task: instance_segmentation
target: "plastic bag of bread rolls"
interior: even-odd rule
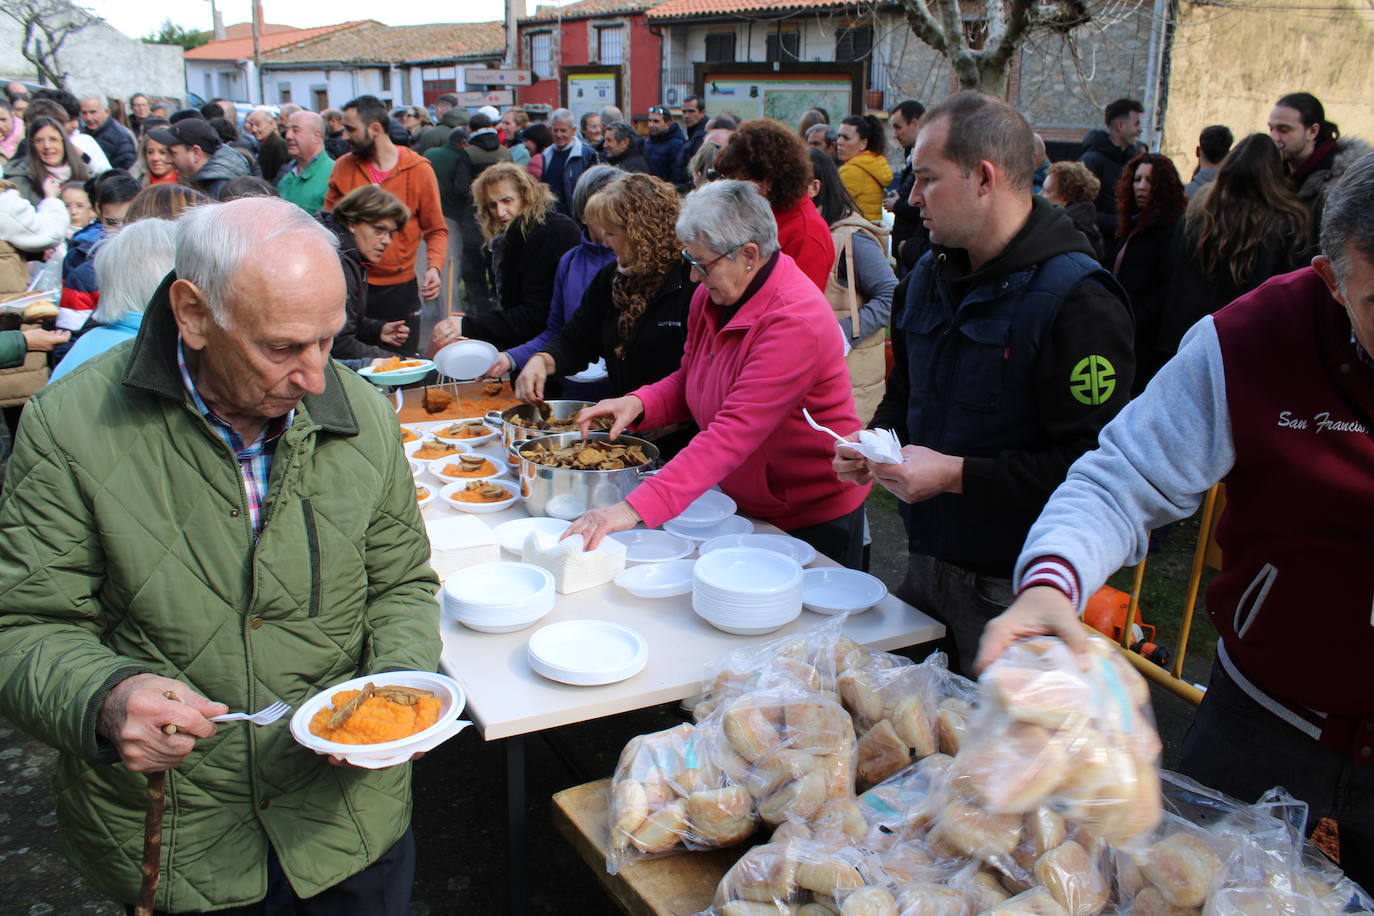
[[[990,817],[1027,814],[1045,805],[1094,837],[1119,845],[1152,832],[1162,813],[1157,763],[1161,746],[1154,728],[1147,685],[1110,641],[1092,635],[1088,657],[1083,664],[1055,637],[1038,637],[1017,642],[985,670],[979,681],[979,706],[961,740],[954,771],[970,797],[960,800]]]
[[[622,752],[610,789],[607,871],[612,874],[634,859],[692,849],[723,847],[742,842],[756,830],[758,817],[753,798],[740,785],[732,784],[702,751],[696,727],[685,723],[669,730],[633,738]]]

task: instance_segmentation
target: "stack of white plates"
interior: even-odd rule
[[[546,570],[531,564],[507,562],[494,562],[473,566],[453,573],[444,584],[442,604],[445,615],[469,628],[483,632],[498,633],[512,632],[528,627],[548,614],[553,608],[555,596],[553,575]]]
[[[802,610],[803,579],[801,566],[793,559],[771,551],[748,547],[717,549],[700,558],[693,569],[692,605],[695,612],[718,629],[737,635],[758,635],[771,632],[794,620]]]
[[[534,671],[546,678],[566,684],[585,686],[603,685],[627,679],[642,670],[647,663],[647,643],[638,632],[622,625],[600,620],[575,619],[560,622],[541,628],[532,635],[527,646],[527,660]]]
[[[752,533],[719,536],[705,542],[698,549],[701,557],[720,549],[738,547],[752,547],[767,550],[790,557],[803,566],[815,559],[816,552],[812,546],[803,540],[784,534],[758,534]]]

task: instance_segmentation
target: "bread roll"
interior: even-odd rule
[[[771,843],[751,849],[725,874],[718,889],[718,895],[771,905],[775,901],[781,904],[790,903],[797,891],[795,876],[796,861],[788,854],[787,844]]]
[[[1228,888],[1216,892],[1209,901],[1205,911],[1208,916],[1314,916],[1310,908],[1310,902],[1281,890],[1268,888]]]
[[[741,841],[753,833],[758,822],[753,799],[742,786],[731,786],[723,788],[696,792],[686,798],[686,811],[691,830],[702,845],[727,846]]]
[[[1023,840],[1028,846],[1033,857],[1037,858],[1046,852],[1060,845],[1066,838],[1066,825],[1063,818],[1045,805],[1041,805],[1034,810],[1026,814],[1023,829]]]
[[[938,817],[931,831],[932,842],[939,841],[947,843],[958,854],[981,858],[1009,855],[1019,839],[1021,830],[1021,818],[1015,815],[994,813],[968,798],[956,796],[950,800]]]
[[[1068,916],[1067,912],[1049,893],[1045,888],[1034,888],[1007,900],[987,912],[981,916]]]
[[[781,785],[803,776],[818,766],[815,756],[803,751],[788,749],[776,749],[758,759],[745,782],[756,797],[765,797],[773,793]]]
[[[788,819],[809,821],[816,815],[827,798],[825,773],[818,769],[813,769],[801,777],[785,784],[759,803],[758,810],[764,821],[770,825],[775,826]]]
[[[612,845],[618,849],[623,849],[629,843],[629,835],[639,828],[649,816],[649,808],[646,793],[642,784],[635,780],[623,779],[613,785],[611,810],[612,820]]]
[[[785,720],[792,747],[823,755],[837,754],[848,751],[853,745],[853,729],[849,717],[840,706],[821,700],[807,699],[789,703],[785,709]]]
[[[1033,810],[1053,792],[1061,781],[1068,758],[1065,743],[1044,727],[1017,721],[1011,724],[1002,735],[981,742],[964,750],[956,762],[956,771],[968,777],[993,813],[1020,814]]]
[[[798,886],[822,894],[832,894],[838,889],[863,887],[864,882],[857,869],[845,860],[831,856],[823,856],[800,861],[796,865],[795,879]]]
[[[650,854],[665,852],[679,845],[685,832],[687,823],[686,812],[686,801],[676,800],[652,812],[646,820],[633,832],[629,835],[631,843],[643,853]]]
[[[1169,903],[1182,907],[1199,907],[1203,905],[1222,865],[1220,858],[1201,840],[1187,831],[1177,831],[1153,844],[1140,858],[1139,864],[1143,876],[1160,891]]]
[[[967,896],[972,900],[975,913],[981,913],[985,910],[993,909],[1009,899],[1012,895],[1005,890],[995,875],[986,871],[979,871],[972,876],[968,883],[967,890]]]
[[[956,697],[946,697],[938,703],[936,713],[936,727],[940,753],[951,756],[958,755],[972,710],[971,703]]]
[[[972,916],[972,908],[966,896],[953,888],[931,882],[907,883],[900,887],[897,899],[897,905],[900,916]]]
[[[849,753],[829,756],[818,756],[814,758],[815,767],[825,774],[826,786],[826,794],[828,798],[849,798],[855,795],[853,758]]]
[[[723,716],[723,730],[733,750],[746,761],[753,762],[781,744],[781,736],[762,708],[743,702],[736,702]]]
[[[832,835],[842,842],[858,844],[868,833],[868,824],[859,805],[853,799],[843,798],[832,798],[824,802],[810,826],[817,835]]]
[[[890,719],[896,732],[911,749],[914,757],[918,760],[939,751],[939,743],[933,718],[926,708],[922,697],[915,694],[907,694],[898,700],[891,709]]]
[[[1200,916],[1201,910],[1196,907],[1180,907],[1170,903],[1156,887],[1151,885],[1143,888],[1135,895],[1132,907],[1132,916]]]
[[[839,677],[837,683],[844,707],[852,714],[858,727],[869,725],[882,719],[883,709],[882,697],[871,675],[862,671],[849,671]]]
[[[780,916],[794,911],[792,908],[787,906],[780,907],[771,903],[740,900],[731,900],[717,907],[720,916]]]
[[[797,916],[839,916],[839,911],[831,909],[823,904],[814,901],[798,907]]]
[[[861,645],[848,637],[841,636],[831,645],[830,654],[834,672],[837,677],[844,674],[851,669],[859,669],[866,665],[869,654]]]
[[[1071,839],[1043,854],[1035,863],[1034,877],[1071,916],[1094,916],[1106,906],[1109,898],[1109,889],[1105,879],[1084,847]]]
[[[56,317],[59,313],[58,307],[53,302],[46,300],[39,300],[25,307],[22,313],[22,320],[26,322],[34,322]]]
[[[909,746],[896,732],[890,721],[882,718],[859,739],[857,747],[857,765],[858,787],[862,791],[876,784],[911,763]]]
[[[771,682],[785,682],[806,691],[819,691],[822,687],[822,680],[816,668],[804,660],[788,657],[779,657],[768,663],[768,674]]]
[[[840,912],[841,916],[898,916],[897,904],[889,890],[878,887],[863,887],[845,896],[842,902]]]
[[[1021,666],[1012,661],[1021,657],[1013,654],[989,667],[979,680],[981,690],[1016,720],[1056,730],[1075,723],[1083,723],[1093,707],[1092,687],[1075,666],[1064,669]]]

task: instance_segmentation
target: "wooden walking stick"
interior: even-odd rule
[[[453,315],[454,259],[449,257],[447,264],[447,269],[446,276],[447,280],[446,299],[446,316],[451,319]]]
[[[163,821],[165,809],[165,794],[166,770],[148,775],[147,804],[143,856],[141,871],[142,878],[138,903],[135,909],[135,916],[152,916],[160,874],[160,859]],[[161,729],[167,735],[176,734],[176,725],[166,724]],[[179,702],[179,698],[172,691],[162,691],[165,698]]]

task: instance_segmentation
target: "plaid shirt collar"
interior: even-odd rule
[[[182,339],[178,336],[176,352],[178,369],[184,386],[190,395],[197,410],[209,421],[210,425],[233,452],[240,466],[247,503],[247,509],[255,537],[261,533],[263,522],[263,509],[276,448],[281,436],[294,420],[295,412],[294,408],[283,416],[269,420],[254,441],[246,443],[235,429],[211,410],[200,395],[186,363]]]

